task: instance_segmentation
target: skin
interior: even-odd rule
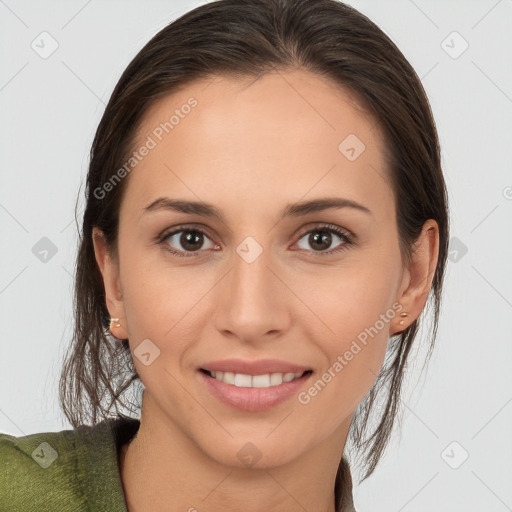
[[[120,213],[118,259],[110,255],[100,231],[93,231],[96,258],[104,280],[107,305],[111,316],[119,318],[120,327],[110,327],[117,338],[129,338],[132,352],[147,337],[160,349],[160,355],[147,367],[135,356],[134,363],[145,387],[139,434],[122,450],[120,469],[129,511],[289,511],[318,510],[333,512],[335,476],[355,410],[374,383],[384,359],[388,338],[413,323],[425,305],[437,262],[439,237],[436,221],[426,221],[410,265],[405,267],[400,256],[393,194],[382,154],[383,140],[374,120],[368,116],[350,93],[328,80],[302,70],[267,73],[257,80],[223,77],[198,81],[156,103],[146,114],[139,133],[138,148],[157,125],[193,96],[199,103],[130,173]],[[402,327],[398,314],[305,406],[294,397],[265,412],[243,412],[217,401],[198,379],[197,368],[208,361],[236,357],[248,360],[275,358],[311,367],[315,373],[304,389],[330,368],[364,329],[371,326],[398,302],[408,314]],[[172,211],[143,212],[143,208],[161,196],[209,202],[222,211],[225,221]],[[344,197],[370,208],[371,214],[351,208],[334,209],[281,220],[281,212],[286,204],[326,197]],[[196,251],[187,246],[190,257],[172,256],[164,247],[185,251],[180,234],[159,244],[155,237],[183,224],[206,232]],[[330,243],[316,245],[310,237],[327,222],[356,235],[354,243],[335,253],[346,241],[333,233]],[[355,161],[349,161],[337,148],[348,134],[355,134],[367,147]],[[264,251],[249,265],[235,250],[249,235],[258,242]],[[236,454],[249,441],[260,451],[261,459],[251,468],[243,464]]]

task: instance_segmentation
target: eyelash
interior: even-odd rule
[[[315,232],[331,232],[337,235],[344,243],[335,249],[328,251],[310,251],[316,256],[320,256],[331,255],[347,249],[354,243],[354,236],[334,225],[328,224],[322,224],[301,234],[298,240],[300,240],[306,235]],[[188,254],[182,251],[177,251],[169,248],[167,241],[170,237],[178,233],[185,232],[195,232],[210,238],[206,232],[199,228],[187,226],[178,226],[171,231],[165,233],[157,238],[157,243],[163,245],[165,250],[174,255],[180,257],[192,257],[201,252],[199,251]]]

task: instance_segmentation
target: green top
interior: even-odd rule
[[[120,447],[134,437],[140,425],[139,420],[118,413],[117,418],[107,419],[93,426],[82,425],[74,430],[38,433],[19,437],[0,433],[0,512],[127,512],[119,468]],[[342,471],[343,475],[343,502],[340,512],[354,512],[352,497],[352,482],[348,464],[343,457]]]
[[[118,418],[105,420],[93,426],[81,425],[79,429],[39,433],[18,437],[0,433],[0,511],[5,512],[127,512],[119,470],[118,458],[121,446],[135,435],[140,424],[138,420],[118,414]]]

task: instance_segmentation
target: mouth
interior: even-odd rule
[[[311,378],[313,371],[309,369],[295,372],[279,372],[250,374],[201,368],[197,373],[199,380],[212,397],[230,407],[242,411],[254,413],[267,411],[297,396],[301,389],[306,385],[306,381]]]
[[[313,373],[310,369],[300,372],[274,373],[268,373],[253,375],[223,371],[216,371],[200,368],[201,372],[211,378],[228,385],[246,388],[270,388],[301,379]]]

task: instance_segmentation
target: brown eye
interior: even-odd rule
[[[180,230],[176,230],[164,236],[162,240],[169,252],[178,256],[190,256],[194,254],[186,254],[188,253],[196,253],[203,249],[210,243],[210,247],[205,248],[213,248],[217,246],[209,239],[205,233],[197,229],[182,229]]]
[[[300,248],[303,249],[321,254],[331,254],[344,249],[353,243],[348,234],[336,227],[325,226],[321,226],[305,233],[298,242]],[[300,246],[300,241],[306,238],[306,244],[310,247]],[[339,243],[332,248],[332,244],[336,242],[336,239],[341,240],[341,243]]]

